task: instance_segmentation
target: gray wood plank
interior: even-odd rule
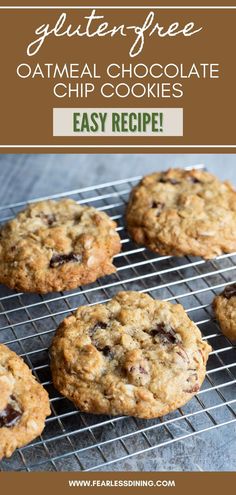
[[[85,186],[98,184],[107,181],[145,174],[155,170],[160,170],[175,166],[183,167],[200,163],[204,163],[208,169],[223,179],[229,179],[236,185],[236,155],[228,154],[209,155],[195,154],[188,154],[130,155],[93,154],[89,155],[63,155],[49,154],[29,155],[21,154],[11,155],[0,155],[0,204],[6,204],[17,201],[22,201],[43,195],[48,195]]]

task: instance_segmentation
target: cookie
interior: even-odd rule
[[[220,295],[216,296],[213,302],[213,306],[216,317],[220,324],[221,329],[223,334],[227,336],[230,339],[236,341],[236,283],[226,286],[224,290]]]
[[[185,404],[199,389],[205,377],[207,359],[211,348],[202,338],[199,329],[188,317],[181,305],[174,305],[170,303],[153,299],[148,295],[130,291],[118,293],[109,303],[87,307],[82,305],[73,315],[66,318],[60,325],[53,340],[51,351],[51,368],[54,385],[60,393],[71,400],[84,412],[97,414],[122,415],[130,415],[142,418],[151,418],[164,415]]]
[[[116,225],[106,214],[88,206],[82,206],[69,199],[65,199],[58,202],[52,201],[45,201],[30,205],[14,219],[7,223],[0,231],[0,282],[14,289],[29,292],[45,293],[55,291],[60,291],[72,289],[84,284],[92,283],[99,277],[113,273],[116,269],[112,263],[112,257],[120,251],[120,239],[115,229]]]
[[[165,172],[152,174],[143,178],[139,184],[132,191],[127,210],[126,217],[128,230],[133,239],[137,244],[141,244],[162,255],[182,256],[187,255],[200,256],[206,259],[213,258],[223,253],[228,253],[236,250],[236,193],[229,182],[221,182],[213,174],[200,170],[191,170],[171,169]]]
[[[0,459],[4,457],[10,457],[16,448],[23,446],[41,434],[45,424],[45,419],[50,413],[48,395],[46,391],[36,380],[27,366],[22,359],[4,345],[0,343]]]

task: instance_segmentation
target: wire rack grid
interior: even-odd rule
[[[122,252],[115,257],[117,272],[111,276],[100,279],[94,283],[65,293],[57,293],[44,295],[17,293],[0,286],[0,341],[22,356],[33,372],[49,393],[52,414],[46,421],[46,426],[41,436],[30,444],[16,451],[10,459],[1,461],[0,471],[33,471],[79,471],[106,470],[108,466],[131,457],[186,439],[207,431],[223,427],[236,422],[236,354],[234,345],[221,333],[212,313],[211,304],[214,297],[226,285],[236,281],[236,253],[221,256],[209,261],[194,257],[175,258],[168,256],[158,256],[141,247],[137,247],[127,235],[124,224],[124,211],[130,191],[140,178],[136,177],[52,196],[56,199],[68,196],[83,204],[88,204],[107,212],[117,223],[117,228],[122,240]],[[118,290],[136,290],[149,293],[152,297],[182,303],[191,319],[196,322],[213,349],[208,362],[208,369],[205,381],[201,389],[189,403],[165,417],[153,420],[142,420],[129,417],[115,417],[87,415],[81,412],[69,401],[58,394],[51,384],[48,349],[56,328],[62,319],[80,305],[88,305],[108,301]],[[4,223],[27,205],[22,202],[0,208],[0,222]]]

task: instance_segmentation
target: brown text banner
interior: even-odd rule
[[[224,491],[226,486],[235,486],[236,473],[172,473],[168,472],[164,473],[99,473],[42,473],[0,473],[1,490],[7,493],[24,493],[24,495],[39,495],[50,492],[57,493],[57,495],[66,495],[77,493],[84,495],[89,495],[94,494],[101,495],[105,494],[109,495],[113,493],[141,495],[157,493],[162,495],[166,493],[170,493],[174,495],[181,495],[189,493],[193,495],[207,492],[219,495]]]
[[[236,104],[234,93],[236,70],[234,59],[236,6],[214,8],[210,3],[206,9],[197,5],[180,8],[162,5],[127,4],[125,8],[119,3],[108,6],[86,3],[73,9],[73,1],[70,7],[49,8],[30,7],[18,8],[0,7],[0,33],[2,50],[0,55],[1,69],[0,95],[1,107],[1,118],[0,151],[67,152],[104,152],[165,151],[172,152],[217,151],[235,152],[236,147],[235,124],[234,119]],[[57,130],[55,133],[55,108],[57,112]],[[145,119],[150,119],[145,128]],[[66,127],[63,115],[67,118]]]

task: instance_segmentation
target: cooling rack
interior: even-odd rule
[[[88,204],[104,211],[116,221],[122,241],[122,252],[115,257],[117,272],[109,277],[100,278],[97,282],[72,291],[44,295],[16,293],[0,286],[0,341],[22,356],[37,378],[49,392],[52,414],[46,421],[46,426],[43,434],[30,444],[16,451],[9,460],[3,460],[0,465],[0,471],[35,471],[77,471],[106,470],[109,465],[168,445],[208,431],[220,428],[236,421],[236,349],[229,340],[221,334],[212,313],[211,304],[214,296],[226,285],[236,281],[236,253],[221,256],[209,261],[194,257],[175,258],[168,256],[158,256],[141,247],[135,246],[127,235],[124,225],[124,209],[131,189],[141,177],[126,179],[72,191],[52,196],[56,199],[69,196],[83,204]],[[118,290],[136,290],[149,293],[152,297],[182,303],[192,320],[196,322],[213,349],[208,362],[208,369],[205,381],[201,389],[188,404],[165,417],[153,420],[142,420],[129,417],[116,417],[87,415],[79,412],[73,404],[59,395],[53,387],[51,382],[48,351],[55,329],[63,318],[80,305],[89,305],[109,300]],[[25,202],[0,207],[0,223],[5,222],[26,206]]]

